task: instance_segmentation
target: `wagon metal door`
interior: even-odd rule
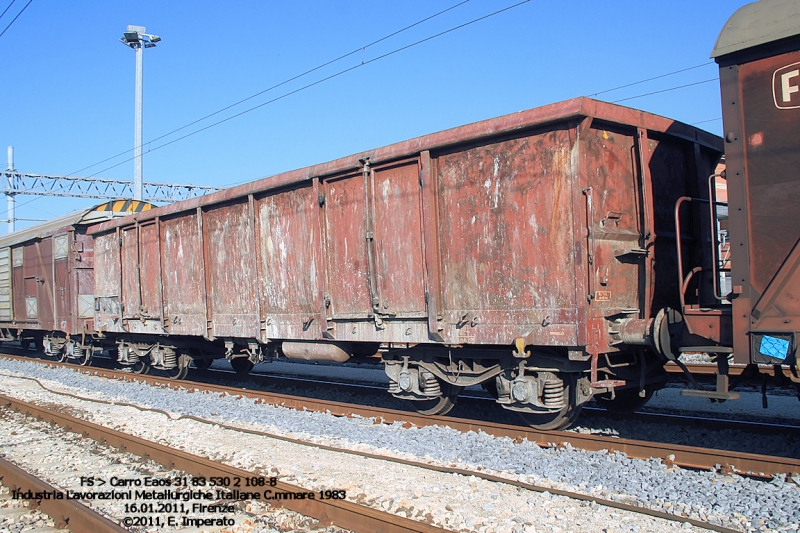
[[[139,281],[141,304],[141,313],[143,317],[160,320],[162,313],[160,273],[160,258],[158,236],[158,227],[154,222],[146,225],[139,225]]]
[[[67,332],[71,329],[69,326],[69,319],[71,315],[71,295],[69,279],[69,268],[70,234],[61,235],[55,236],[53,240],[54,247],[53,252],[54,286],[55,302],[55,317],[57,329]]]
[[[369,274],[366,241],[364,187],[361,173],[325,182],[325,220],[328,277],[327,281],[332,319],[348,319],[367,318],[371,312]]]
[[[252,222],[249,202],[241,202],[233,204],[216,205],[202,212],[202,218],[206,281],[206,290],[208,305],[208,319],[211,323],[213,336],[221,337],[258,338],[260,329],[259,314],[259,304],[256,292],[256,282],[257,278]]]
[[[585,202],[587,231],[587,255],[588,279],[587,296],[600,313],[607,314],[620,310],[644,317],[649,310],[649,299],[642,296],[649,290],[647,261],[652,252],[643,238],[642,221],[653,217],[646,212],[651,202],[641,200],[647,194],[641,187],[649,188],[649,176],[643,175],[648,166],[646,138],[639,144],[636,131],[616,131],[601,125],[584,132],[582,154],[589,178],[583,197]],[[679,174],[674,181],[680,183]]]
[[[371,191],[374,221],[374,262],[376,282],[376,292],[381,314],[400,317],[425,317],[425,270],[422,240],[421,190],[419,182],[419,168],[416,160],[403,164],[374,169],[371,183]]]
[[[9,247],[0,248],[0,321],[9,321],[13,320],[12,282],[11,251]]]
[[[325,222],[326,252],[328,275],[327,281],[332,319],[359,319],[380,315],[390,318],[426,317],[424,266],[422,242],[421,201],[418,162],[414,160],[375,168],[366,165],[363,172],[327,181],[325,185]]]
[[[121,230],[121,274],[122,284],[121,299],[123,307],[122,314],[124,318],[138,318],[141,307],[140,285],[139,287],[138,227],[129,227]]]
[[[266,336],[274,338],[314,338],[319,335],[320,327],[326,327],[321,300],[323,266],[318,251],[320,247],[319,204],[319,192],[317,186],[303,186],[254,200],[255,236],[257,245],[259,272],[259,291],[262,297]]]

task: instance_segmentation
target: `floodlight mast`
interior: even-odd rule
[[[142,200],[143,190],[143,164],[142,160],[143,140],[143,49],[155,47],[157,42],[162,41],[159,36],[147,34],[144,26],[129,25],[120,41],[136,51],[135,109],[134,154],[134,200]]]

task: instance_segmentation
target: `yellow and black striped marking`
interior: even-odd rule
[[[104,203],[98,206],[94,211],[109,211],[117,213],[136,213],[146,211],[152,209],[153,205],[147,202],[135,200],[115,200]]]

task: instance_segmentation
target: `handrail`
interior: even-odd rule
[[[685,297],[685,293],[688,283],[687,283],[695,273],[696,268],[692,270],[685,279],[683,275],[683,265],[681,245],[682,243],[680,217],[680,208],[684,201],[710,202],[708,200],[683,196],[678,199],[675,205],[674,211],[676,238],[678,281],[679,293],[681,308],[681,312],[684,313],[686,308]]]

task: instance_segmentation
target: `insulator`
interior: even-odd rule
[[[566,404],[564,397],[564,382],[560,380],[548,380],[544,382],[543,395],[543,404],[548,408],[563,408]]]

